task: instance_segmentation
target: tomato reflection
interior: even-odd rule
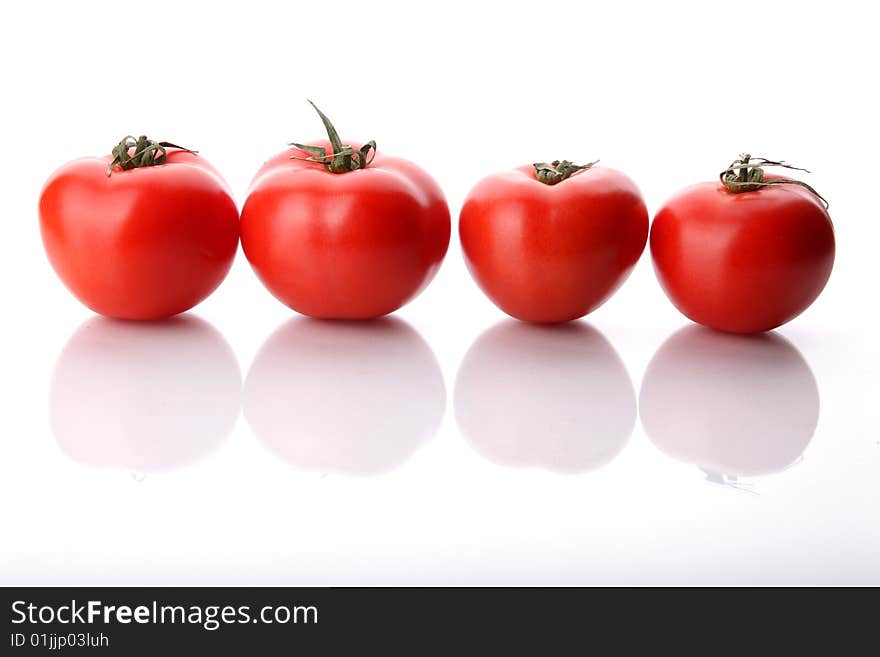
[[[673,334],[658,350],[646,371],[640,395],[640,415],[647,434],[659,449],[675,459],[696,465],[706,471],[711,481],[729,483],[739,478],[770,474],[781,471],[798,461],[814,434],[819,416],[819,394],[814,376],[801,354],[787,339],[773,333],[751,336],[726,334],[695,326],[688,326]]]
[[[49,420],[59,446],[74,460],[91,465],[125,468],[141,474],[166,471],[195,462],[217,448],[230,435],[238,414],[242,379],[235,356],[222,335],[206,321],[191,315],[182,315],[164,321],[134,322],[95,317],[84,322],[68,341],[57,361],[49,390]]]
[[[459,371],[455,394],[455,414],[460,429],[473,448],[488,459],[502,465],[516,467],[537,467],[561,473],[574,473],[592,470],[610,462],[625,446],[633,429],[636,416],[635,395],[631,381],[617,353],[601,333],[588,325],[580,322],[549,326],[541,326],[505,320],[483,333],[470,348]]]
[[[283,324],[262,346],[248,374],[244,394],[244,414],[252,430],[273,452],[300,470],[369,475],[390,471],[408,460],[437,431],[445,409],[445,390],[440,369],[427,343],[410,325],[398,319],[388,318],[366,322],[324,321],[297,317]]]

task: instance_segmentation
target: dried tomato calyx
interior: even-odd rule
[[[550,163],[534,163],[535,175],[537,180],[548,185],[553,185],[567,179],[575,172],[592,168],[599,160],[594,161],[584,165],[578,165],[566,160],[556,160]]]
[[[794,184],[805,188],[821,200],[827,209],[829,205],[827,200],[823,197],[810,185],[802,181],[791,179],[764,179],[764,167],[778,167],[811,173],[806,169],[788,164],[783,161],[775,161],[759,157],[754,158],[749,154],[741,154],[739,158],[733,162],[723,171],[719,175],[721,181],[727,189],[733,193],[751,192],[763,187],[786,184]]]

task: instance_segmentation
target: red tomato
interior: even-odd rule
[[[648,233],[648,214],[639,190],[629,178],[615,170],[587,165],[586,169],[549,184],[539,181],[539,165],[531,165],[486,177],[471,190],[461,211],[459,231],[466,262],[477,283],[498,307],[515,318],[533,322],[563,322],[584,316],[605,302],[627,278],[644,249]],[[571,163],[561,161],[551,168],[561,171]]]
[[[122,319],[160,319],[186,311],[207,297],[225,278],[237,249],[239,228],[237,207],[225,182],[211,165],[193,152],[169,147],[163,164],[137,164],[125,171],[117,166],[107,175],[113,156],[85,158],[65,164],[50,177],[42,191],[39,204],[42,237],[49,260],[64,283],[81,302],[99,314]]]
[[[764,176],[759,164],[777,164],[744,156],[726,171],[727,182],[705,182],[684,189],[667,202],[657,214],[651,230],[650,246],[656,273],[665,292],[680,311],[695,322],[720,330],[738,333],[752,333],[770,330],[788,322],[806,309],[819,295],[830,276],[835,254],[835,241],[832,223],[821,198],[812,190],[795,181],[777,176]],[[739,180],[738,172],[742,167],[753,180]]]
[[[330,141],[316,142],[279,153],[263,165],[255,177],[242,212],[242,248],[261,281],[279,300],[300,313],[321,318],[367,319],[391,313],[416,296],[433,279],[447,251],[451,220],[443,193],[431,177],[413,163],[381,154],[356,160],[360,149],[342,144],[324,115]],[[356,154],[350,167],[331,172],[336,163],[343,168],[345,153]],[[314,156],[322,148],[326,157]]]

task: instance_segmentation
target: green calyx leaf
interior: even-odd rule
[[[578,165],[566,160],[557,160],[550,163],[537,163],[533,164],[535,171],[536,180],[548,185],[554,185],[565,180],[578,171],[589,169],[596,165],[600,161],[598,160],[582,165]]]
[[[333,150],[332,154],[328,153],[326,148],[295,143],[289,144],[308,154],[307,158],[292,156],[290,158],[322,163],[331,173],[344,173],[365,168],[371,164],[376,154],[376,143],[373,139],[359,149],[355,149],[341,141],[337,131],[326,115],[310,100],[308,101],[317,112],[323,123]]]
[[[306,145],[297,143],[291,143],[291,145],[307,153],[317,161],[324,161],[327,157],[327,153],[324,147]]]
[[[144,135],[137,137],[127,135],[111,151],[113,158],[107,170],[107,177],[111,176],[114,168],[118,167],[124,170],[165,164],[167,160],[167,148],[175,148],[195,154],[198,152],[187,148],[179,146],[170,142],[158,142],[150,139]]]
[[[749,154],[741,154],[739,158],[733,162],[719,174],[720,180],[731,193],[741,193],[754,191],[763,187],[787,184],[804,187],[821,200],[827,209],[829,205],[828,201],[823,197],[810,185],[802,181],[790,179],[781,179],[765,180],[763,168],[769,166],[778,167],[810,173],[806,169],[787,164],[783,161],[774,161],[759,157],[753,157]]]

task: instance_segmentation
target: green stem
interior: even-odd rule
[[[111,151],[113,158],[107,170],[107,177],[111,176],[113,170],[117,165],[123,170],[166,164],[167,159],[167,148],[175,148],[192,153],[198,152],[174,144],[170,142],[157,142],[143,135],[136,138],[128,134]]]
[[[821,200],[827,209],[830,204],[813,187],[802,181],[791,179],[781,179],[765,180],[763,168],[770,166],[780,167],[809,173],[809,170],[787,164],[783,161],[774,161],[763,158],[754,158],[749,154],[743,154],[719,174],[721,181],[728,190],[733,193],[741,193],[754,191],[763,187],[785,184],[797,185],[805,188]]]
[[[361,149],[357,150],[342,142],[336,129],[328,118],[312,101],[308,100],[321,119],[327,133],[332,149],[332,153],[328,153],[326,148],[296,143],[289,144],[309,154],[308,159],[294,156],[290,158],[314,162],[320,162],[332,173],[339,174],[365,168],[373,161],[376,153],[376,142],[372,140],[365,144]]]
[[[557,160],[550,163],[537,163],[533,164],[535,171],[536,180],[548,185],[554,185],[568,178],[577,171],[589,169],[599,162],[599,160],[583,165],[577,165],[567,160]]]

